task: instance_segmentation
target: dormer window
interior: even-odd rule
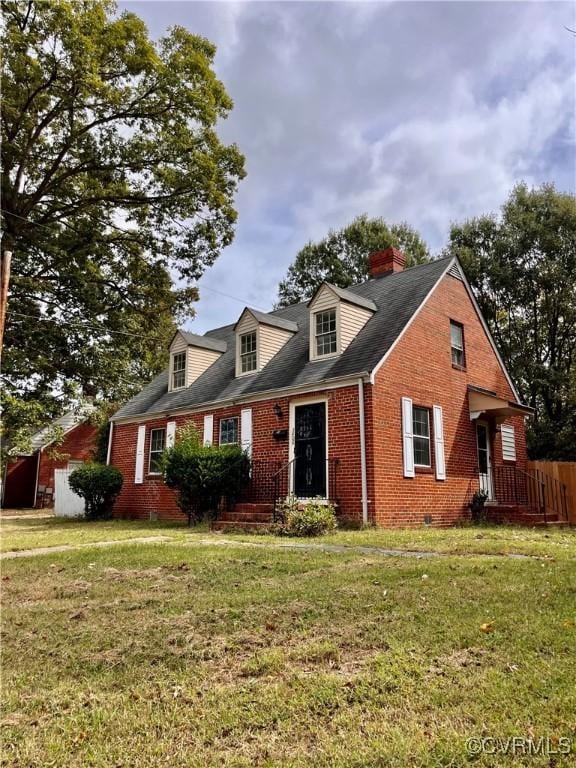
[[[266,313],[246,307],[242,313],[234,328],[236,335],[236,352],[235,375],[240,376],[247,375],[259,372],[267,365],[292,337],[298,330],[297,324],[276,315]]]
[[[226,352],[227,344],[220,339],[212,336],[200,336],[184,330],[179,330],[175,334],[170,345],[170,363],[168,373],[168,391],[175,391],[189,387],[198,379]]]
[[[342,354],[369,321],[378,309],[372,300],[348,290],[326,283],[322,283],[308,303],[310,312],[309,333],[309,350],[310,360],[320,360]]]
[[[315,333],[316,355],[318,357],[337,353],[336,309],[330,309],[315,314]]]
[[[182,352],[173,355],[172,378],[172,389],[184,388],[186,381],[186,352]]]
[[[241,371],[243,373],[248,373],[257,370],[257,333],[254,331],[240,336],[240,349]]]

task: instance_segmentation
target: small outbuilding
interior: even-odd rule
[[[99,427],[89,419],[94,409],[91,405],[67,412],[34,435],[31,440],[30,453],[13,456],[7,462],[4,485],[3,508],[28,508],[53,506],[54,497],[54,470],[72,468],[92,459],[96,448]],[[63,436],[63,441],[59,442],[59,436]]]

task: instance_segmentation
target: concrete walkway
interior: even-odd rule
[[[138,543],[143,544],[172,542],[176,543],[172,537],[162,536],[151,536],[149,537],[127,538],[128,539],[95,542],[73,545],[57,545],[49,547],[43,547],[25,550],[9,551],[0,554],[0,560],[27,557],[31,557],[48,554],[79,550],[89,548],[105,548],[109,546]]]
[[[30,557],[93,548],[102,548],[125,544],[163,544],[168,543],[179,546],[215,546],[260,548],[281,550],[285,549],[328,552],[326,553],[354,553],[387,557],[405,557],[419,559],[441,557],[505,557],[513,559],[543,559],[538,556],[513,553],[458,553],[396,549],[355,545],[343,545],[316,543],[282,542],[250,542],[226,539],[219,537],[205,538],[190,540],[161,535],[155,536],[130,538],[119,540],[92,542],[74,545],[60,545],[0,553],[0,560]]]

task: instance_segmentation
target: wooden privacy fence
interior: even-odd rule
[[[566,495],[567,513],[570,523],[576,524],[576,462],[542,461],[528,461],[527,466],[528,472],[538,473],[547,485],[550,493],[554,493],[555,489],[559,484],[563,484],[566,488]]]

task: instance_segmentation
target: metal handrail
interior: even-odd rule
[[[496,498],[502,503],[512,502],[529,506],[536,506],[546,522],[548,514],[552,513],[564,521],[568,521],[567,487],[560,481],[537,470],[529,472],[515,466],[501,466],[491,467],[491,471]]]

